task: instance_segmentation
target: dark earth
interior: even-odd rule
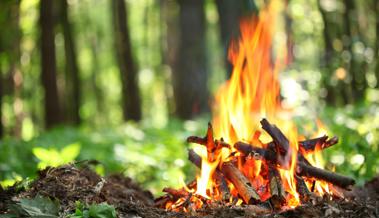
[[[32,198],[39,195],[58,200],[60,207],[60,214],[69,214],[74,212],[76,207],[75,202],[79,201],[87,205],[105,202],[115,207],[118,217],[150,218],[163,217],[217,217],[221,218],[242,217],[274,217],[278,218],[291,217],[365,217],[371,218],[379,217],[379,176],[374,178],[362,187],[356,187],[351,191],[345,193],[345,199],[339,199],[321,198],[310,200],[308,203],[291,210],[271,212],[270,214],[261,214],[252,206],[229,207],[217,205],[210,205],[195,212],[189,213],[180,213],[167,211],[154,207],[154,196],[148,191],[144,190],[131,179],[120,174],[116,174],[105,177],[101,177],[91,170],[89,164],[72,164],[63,166],[56,168],[48,168],[38,172],[38,178],[33,181],[27,188],[21,188],[18,184],[5,190],[0,185],[0,215],[9,213],[10,206],[16,203],[22,198]]]

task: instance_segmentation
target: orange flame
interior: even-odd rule
[[[217,92],[213,106],[213,124],[214,134],[217,138],[221,138],[231,145],[238,141],[245,141],[258,147],[265,147],[272,139],[268,134],[262,131],[259,121],[265,117],[278,126],[288,138],[290,147],[282,161],[289,164],[283,169],[277,168],[286,193],[286,206],[294,207],[300,204],[300,197],[297,191],[295,178],[299,146],[297,142],[305,137],[298,135],[297,130],[288,110],[284,110],[281,106],[280,97],[280,89],[278,75],[280,64],[279,58],[273,60],[272,48],[273,36],[277,9],[277,5],[272,3],[265,9],[260,11],[259,17],[253,17],[242,20],[240,26],[240,37],[238,42],[232,42],[229,52],[229,58],[233,66],[232,76]],[[219,165],[230,157],[235,148],[223,148],[216,158],[209,158],[207,149],[199,145],[194,151],[202,157],[201,174],[197,181],[196,196],[190,197],[200,208],[203,203],[199,199],[200,195],[206,199],[219,199],[220,194],[216,187],[213,177],[214,172]],[[268,199],[270,194],[266,187],[269,182],[261,172],[268,165],[263,161],[250,155],[242,160],[239,153],[233,155],[238,161],[238,168],[250,181],[251,185],[256,189],[262,200]],[[303,154],[311,164],[317,167],[323,167],[320,146],[317,151],[310,154]],[[238,192],[232,183],[228,183],[232,196],[230,202],[237,206],[244,201],[238,197]],[[330,192],[328,184],[318,180],[314,187],[317,193],[322,194]],[[318,135],[325,130],[322,123],[318,121],[319,130]],[[170,205],[171,209],[185,200],[181,200]],[[312,185],[310,181],[306,181],[309,189]]]

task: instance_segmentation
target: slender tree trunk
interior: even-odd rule
[[[324,72],[322,75],[322,83],[327,91],[326,102],[331,105],[345,104],[349,102],[351,97],[351,88],[350,84],[346,84],[345,79],[341,79],[337,80],[335,85],[331,82],[333,79],[335,70],[341,65],[340,53],[337,53],[333,46],[333,42],[342,37],[337,24],[336,19],[334,12],[327,12],[321,4],[321,0],[318,0],[318,6],[324,25],[323,35],[324,43],[324,52],[323,57],[321,62],[321,66]]]
[[[178,0],[180,9],[179,22],[179,27],[180,37],[178,54],[173,75],[173,82],[174,96],[176,108],[176,114],[179,118],[188,119],[193,117],[201,113],[209,110],[208,105],[208,92],[207,83],[208,79],[206,63],[206,55],[205,51],[206,47],[205,34],[205,23],[204,0]]]
[[[2,70],[1,61],[0,64],[0,140],[3,137],[4,133],[4,129],[2,120],[3,116],[2,109],[2,105],[3,89],[3,81]],[[1,41],[0,43],[0,54],[1,52]]]
[[[133,59],[130,36],[128,26],[128,17],[127,12],[126,5],[124,0],[112,0],[112,9],[113,21],[115,44],[115,48],[117,52],[117,59],[119,67],[122,85],[122,91],[123,113],[124,120],[135,120],[137,121],[141,119],[141,105],[138,85],[137,82],[137,69]]]
[[[70,22],[68,16],[68,7],[67,0],[61,0],[61,21],[64,38],[66,66],[66,82],[67,102],[69,102],[66,106],[66,110],[68,113],[69,121],[74,123],[78,125],[81,121],[80,114],[81,94],[80,83],[80,74],[77,62],[76,48],[72,30]]]
[[[355,45],[352,43],[361,43],[366,48],[366,41],[364,36],[361,32],[360,25],[358,22],[358,10],[356,6],[356,2],[353,0],[343,0],[345,7],[344,18],[344,24],[345,34],[349,39],[346,49],[350,52],[351,56],[349,63],[349,69],[352,79],[351,84],[353,92],[352,93],[352,102],[357,101],[361,101],[364,97],[365,91],[367,87],[366,73],[368,66],[366,61],[362,54],[357,53],[353,47]]]
[[[221,39],[224,52],[224,58],[225,66],[227,73],[227,78],[230,78],[232,71],[232,65],[228,59],[228,51],[229,45],[231,40],[238,38],[239,28],[239,20],[242,15],[243,6],[242,1],[218,0],[216,0],[216,4],[218,12],[219,18],[219,26]]]
[[[165,92],[167,100],[167,105],[170,114],[174,114],[175,110],[175,102],[174,97],[172,93],[172,86],[170,86],[172,79],[173,75],[172,74],[175,68],[175,64],[178,54],[179,38],[178,9],[178,5],[176,1],[168,0],[160,0],[160,13],[161,19],[165,22],[160,22],[161,28],[159,29],[164,30],[161,36],[161,48],[162,64],[169,67],[168,75],[165,79],[166,84],[165,87]]]
[[[287,55],[286,60],[286,64],[289,64],[293,62],[294,60],[294,50],[293,35],[292,26],[293,20],[291,16],[289,7],[288,7],[290,3],[290,0],[285,0],[284,19],[285,17],[285,29],[287,40],[286,38]]]
[[[3,91],[3,95],[6,93],[13,96],[13,110],[14,122],[12,122],[11,131],[14,136],[18,138],[21,137],[23,117],[24,117],[23,110],[23,102],[21,97],[23,78],[22,74],[20,70],[20,47],[21,33],[19,25],[19,20],[20,0],[14,0],[12,1],[3,1],[0,3],[1,13],[3,15],[1,20],[0,25],[3,29],[2,35],[0,40],[3,54],[2,54],[4,62],[3,63],[3,70],[6,74],[7,82],[3,82],[4,87],[2,87]]]
[[[232,66],[228,59],[228,50],[230,41],[237,38],[239,34],[239,24],[240,18],[245,15],[254,14],[258,14],[258,9],[256,5],[254,0],[240,0],[236,1],[226,0],[215,0],[218,12],[219,18],[219,25],[220,33],[222,44],[224,51],[224,60],[227,74],[227,78],[230,78],[232,71]]]
[[[374,0],[375,4],[374,11],[376,11],[376,38],[375,49],[376,65],[375,69],[376,81],[376,88],[379,88],[379,0]]]
[[[41,70],[42,84],[44,88],[44,93],[45,99],[44,106],[45,122],[46,128],[50,128],[60,123],[61,121],[61,114],[58,96],[58,93],[56,77],[56,60],[54,38],[54,27],[53,4],[54,2],[50,0],[41,0],[40,5],[40,16],[41,40]]]

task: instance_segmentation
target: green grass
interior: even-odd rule
[[[88,127],[78,128],[63,127],[54,129],[28,141],[21,141],[10,138],[0,141],[0,180],[2,185],[9,185],[16,179],[35,177],[38,167],[43,167],[47,165],[57,165],[74,160],[97,160],[102,164],[95,168],[97,172],[103,175],[115,172],[122,172],[126,175],[131,177],[156,194],[160,193],[161,189],[166,186],[179,187],[181,178],[193,178],[195,171],[194,167],[188,162],[186,153],[188,145],[184,140],[190,135],[204,135],[207,119],[202,118],[196,121],[190,121],[184,122],[172,119],[164,128],[153,128],[144,123],[140,124],[128,123],[118,127],[112,127],[94,130]],[[325,108],[320,117],[333,135],[339,136],[340,143],[323,151],[325,161],[328,167],[335,167],[337,172],[356,178],[359,184],[379,173],[379,115],[379,106],[374,105],[362,105],[337,109],[333,108]],[[297,121],[299,127],[306,126],[301,119]]]

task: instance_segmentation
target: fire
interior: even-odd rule
[[[230,143],[234,143],[239,140],[249,140],[253,132],[259,129],[258,122],[251,121],[259,121],[261,117],[268,115],[274,115],[280,107],[279,95],[278,69],[277,64],[273,63],[271,58],[272,36],[275,17],[273,11],[273,7],[261,12],[259,20],[254,17],[241,21],[241,32],[240,41],[232,43],[229,52],[229,58],[234,67],[233,68],[231,79],[218,90],[215,99],[213,110],[214,118],[212,122],[215,128],[215,134],[222,137]]]
[[[311,165],[320,168],[324,168],[321,154],[322,144],[317,144],[311,149],[299,148],[299,144],[305,137],[299,135],[294,123],[291,119],[291,112],[282,108],[280,98],[280,89],[278,77],[278,73],[281,67],[279,58],[273,59],[272,48],[273,37],[277,8],[275,4],[270,4],[267,8],[261,11],[259,17],[253,17],[242,20],[240,26],[240,36],[238,41],[233,41],[229,51],[229,58],[233,66],[232,76],[217,92],[213,106],[213,127],[209,124],[207,134],[204,138],[195,137],[187,140],[201,145],[195,147],[195,152],[201,160],[201,170],[194,189],[185,188],[190,194],[180,198],[175,202],[166,202],[166,208],[173,210],[189,201],[196,210],[209,201],[222,200],[234,205],[247,204],[257,201],[262,202],[268,200],[273,201],[276,206],[282,208],[292,208],[300,205],[302,201],[299,191],[302,187],[320,195],[331,192],[330,184],[320,180],[303,180],[298,174],[298,164],[299,158]],[[325,128],[321,121],[317,121],[319,131],[314,135],[318,137],[325,135]],[[237,184],[226,171],[232,167],[236,167]],[[236,145],[240,142],[250,150],[246,156]],[[231,196],[224,196],[222,190],[223,184],[230,192]],[[267,118],[278,126],[272,125],[266,121],[266,129],[261,118]],[[245,189],[250,194],[244,197],[240,189]],[[229,179],[222,181],[220,175],[223,175]],[[269,154],[273,152],[274,156],[264,156]],[[184,211],[188,212],[188,208],[184,207]],[[228,163],[228,169],[223,166]]]

